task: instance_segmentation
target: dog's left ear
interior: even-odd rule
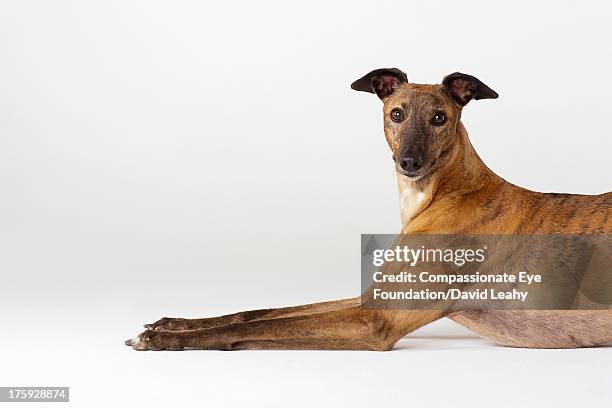
[[[494,99],[498,97],[498,94],[474,76],[469,75],[457,72],[448,75],[443,79],[442,84],[446,89],[451,97],[458,103],[464,107],[471,99]]]
[[[368,92],[377,94],[379,98],[383,101],[397,90],[400,84],[409,82],[408,81],[406,74],[397,68],[385,68],[372,71],[351,84],[351,88],[354,90]]]

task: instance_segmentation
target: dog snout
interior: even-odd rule
[[[423,159],[420,157],[413,157],[409,156],[400,159],[399,164],[401,169],[409,173],[413,173],[417,172],[422,169],[423,165]]]

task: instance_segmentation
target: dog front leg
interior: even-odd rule
[[[405,334],[444,316],[445,312],[441,310],[365,310],[358,306],[332,311],[307,315],[237,323],[206,329],[179,331],[162,331],[148,330],[133,339],[126,341],[126,344],[138,350],[172,350],[195,349],[230,350],[251,349],[316,349],[339,350],[389,350]]]
[[[263,309],[240,312],[216,317],[191,319],[181,318],[174,318],[164,317],[153,323],[144,325],[145,328],[160,331],[166,330],[173,331],[191,330],[204,329],[237,323],[241,323],[258,320],[263,320],[286,317],[290,317],[320,313],[352,307],[356,306],[360,304],[360,297],[302,305],[290,307]]]

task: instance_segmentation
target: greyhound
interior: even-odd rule
[[[612,234],[612,193],[597,195],[549,194],[530,191],[508,183],[488,169],[473,148],[461,120],[462,109],[472,100],[497,98],[498,94],[474,76],[458,73],[447,75],[439,85],[409,84],[406,74],[395,68],[374,70],[353,83],[351,89],[375,94],[383,101],[384,133],[392,152],[400,195],[402,234],[426,233],[443,234]],[[612,310],[433,310],[371,310],[361,307],[360,297],[284,308],[247,311],[217,317],[196,319],[164,318],[144,326],[147,330],[125,343],[137,350],[215,349],[219,350],[278,349],[390,350],[399,339],[418,328],[442,318],[447,317],[480,335],[504,346],[535,348],[570,348],[598,346],[612,342]]]

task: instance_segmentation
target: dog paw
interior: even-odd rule
[[[163,331],[149,330],[145,330],[143,333],[131,339],[125,341],[126,346],[130,346],[135,350],[143,351],[146,350],[152,350],[156,351],[163,350],[184,350],[180,343],[180,339],[171,333],[168,333]]]
[[[174,331],[189,330],[190,326],[187,319],[179,318],[174,318],[164,317],[153,323],[150,324],[146,324],[143,326],[147,329],[158,331]]]

